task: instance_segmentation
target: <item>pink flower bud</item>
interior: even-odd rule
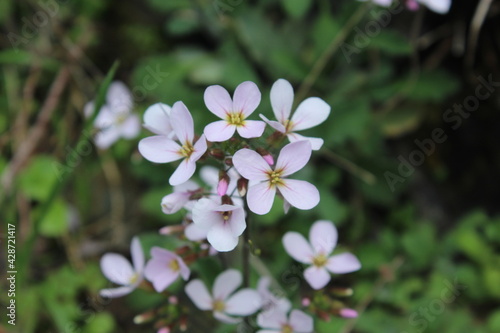
[[[301,302],[302,306],[307,307],[311,304],[311,302],[310,298],[306,297],[304,297]]]
[[[222,178],[224,179],[219,180],[217,188],[217,192],[219,196],[223,196],[226,195],[228,187],[228,183],[226,179]]]
[[[166,327],[164,327],[160,328],[157,332],[158,333],[169,333],[171,332],[170,328]]]
[[[173,296],[169,296],[168,299],[169,303],[174,305],[178,304],[178,298],[176,296],[172,295]]]
[[[341,309],[339,313],[343,318],[354,318],[358,317],[358,315],[357,311],[347,308],[343,308],[345,309]]]
[[[183,232],[185,228],[185,226],[181,225],[173,225],[171,226],[166,226],[160,229],[159,232],[160,234],[165,235],[169,235]]]
[[[268,154],[266,155],[263,156],[263,157],[266,162],[270,165],[272,166],[274,163],[274,159],[272,155]]]
[[[407,8],[412,11],[415,11],[419,9],[419,5],[417,1],[415,0],[407,0],[406,3]]]

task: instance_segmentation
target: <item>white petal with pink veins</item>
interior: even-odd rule
[[[170,116],[171,108],[169,105],[161,103],[157,103],[147,108],[143,116],[144,122],[143,126],[153,133],[160,135],[169,135],[173,130],[170,120]]]
[[[122,285],[126,285],[130,284],[131,279],[135,273],[130,262],[123,256],[119,254],[113,253],[106,253],[101,259],[100,263],[101,269],[106,278],[112,282]]]
[[[277,121],[272,121],[268,119],[268,118],[261,114],[260,113],[260,118],[264,120],[267,124],[276,130],[282,133],[285,133],[286,131],[286,130],[285,126],[281,123]]]
[[[242,112],[246,118],[255,111],[261,100],[261,94],[256,84],[250,81],[246,81],[237,86],[233,96],[233,112]]]
[[[256,312],[262,305],[262,301],[260,296],[257,291],[250,289],[242,289],[237,292],[231,296],[226,300],[226,307],[225,312],[231,315],[247,316],[252,314]]]
[[[231,294],[241,285],[242,281],[242,275],[238,270],[234,269],[228,269],[217,276],[214,282],[213,291],[213,297],[218,300],[225,300]]]
[[[207,125],[204,129],[204,133],[208,141],[213,142],[220,142],[225,141],[231,138],[236,130],[236,126],[230,124],[225,120],[220,120],[211,123]]]
[[[288,134],[287,135],[287,136],[290,142],[293,142],[306,140],[310,142],[312,150],[319,150],[322,146],[324,144],[324,140],[320,138],[312,137],[307,137],[293,132]]]
[[[361,264],[357,258],[357,257],[350,253],[344,253],[336,255],[329,258],[326,266],[329,271],[336,274],[341,274],[353,272],[358,270],[361,268]]]
[[[152,136],[143,139],[140,141],[138,147],[139,151],[143,157],[152,162],[159,163],[166,163],[178,160],[182,158],[182,156],[179,152],[182,147],[174,141],[165,136]]]
[[[313,332],[314,326],[313,318],[305,313],[299,310],[293,310],[290,314],[289,319],[289,323],[292,327],[294,331],[294,332],[301,333],[309,333]]]
[[[188,296],[193,302],[200,310],[208,310],[212,309],[212,302],[213,300],[206,287],[202,281],[198,279],[189,282],[185,287],[185,291]]]
[[[143,250],[140,242],[138,237],[134,237],[132,240],[131,245],[131,255],[134,268],[135,272],[142,272],[144,267],[145,262],[145,258]]]
[[[275,170],[283,170],[281,176],[285,177],[294,173],[301,169],[306,165],[309,160],[311,156],[312,150],[309,141],[300,141],[288,144],[282,148],[279,154],[276,164]]]
[[[328,256],[332,252],[335,247],[337,243],[338,238],[338,234],[336,229],[331,221],[320,220],[314,223],[311,228],[309,232],[309,239],[312,246],[316,254],[322,254]]]
[[[310,266],[304,272],[304,276],[306,280],[310,285],[313,289],[317,290],[322,288],[326,286],[330,280],[332,278],[326,269],[322,267]]]
[[[194,137],[194,126],[193,119],[190,113],[184,103],[179,101],[174,104],[172,108],[170,118],[172,126],[176,135],[178,139],[183,145],[187,143],[192,144]]]
[[[299,180],[287,179],[283,180],[284,185],[279,185],[278,188],[280,192],[287,201],[293,206],[299,209],[304,210],[308,210],[313,208],[319,203],[320,199],[319,192],[316,187],[308,182]]]
[[[191,178],[194,173],[196,169],[196,163],[186,158],[182,161],[174,172],[169,179],[169,181],[170,185],[174,186],[179,185],[187,181]]]
[[[283,79],[278,79],[273,85],[271,89],[270,96],[272,108],[275,116],[278,121],[283,124],[289,119],[293,102],[294,94],[293,88],[288,81]]]
[[[246,138],[254,138],[262,136],[263,133],[265,129],[265,123],[262,121],[249,120],[245,120],[244,124],[245,125],[236,127],[236,129],[241,137]]]
[[[254,180],[261,181],[269,179],[267,173],[273,171],[269,165],[260,154],[252,150],[244,148],[240,150],[235,153],[232,160],[235,167],[241,176],[250,180]]]
[[[225,119],[227,114],[232,111],[233,103],[231,98],[229,94],[226,89],[219,85],[214,85],[208,87],[205,91],[204,96],[204,100],[207,107],[210,111],[221,119]]]
[[[269,186],[269,182],[263,182],[249,187],[247,194],[247,201],[249,209],[253,212],[257,214],[262,215],[267,214],[271,210],[274,200],[276,192],[276,188],[273,186]]]
[[[296,232],[287,232],[284,236],[282,241],[285,249],[288,254],[294,259],[299,262],[306,264],[312,263],[312,259],[314,255],[314,253],[310,245],[304,237],[300,234]]]
[[[307,129],[318,125],[324,122],[328,117],[330,113],[330,106],[326,102],[321,99],[317,97],[310,97],[305,100],[298,106],[291,119],[292,123],[292,131]]]

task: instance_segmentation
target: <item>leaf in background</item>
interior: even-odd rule
[[[457,91],[460,86],[459,81],[453,76],[442,70],[438,70],[431,72],[422,72],[418,80],[408,92],[407,95],[408,99],[416,101],[427,101],[440,102],[453,93]]]
[[[30,164],[21,172],[18,178],[20,188],[26,196],[34,200],[44,201],[48,198],[53,187],[59,180],[56,167],[58,163],[54,157],[40,154],[31,160]]]
[[[412,266],[418,269],[421,269],[429,266],[434,261],[436,254],[436,232],[435,228],[431,223],[420,223],[414,226],[414,227],[402,236],[402,244],[405,251],[409,256],[412,262]]]
[[[169,33],[175,36],[180,36],[185,35],[191,33],[200,28],[200,20],[195,10],[191,9],[187,9],[185,10],[181,10],[176,12],[171,18],[166,21],[166,28]]]
[[[111,314],[104,312],[94,313],[92,317],[86,321],[86,324],[82,331],[84,333],[93,333],[97,332],[104,333],[111,333],[115,331],[116,325],[113,317]]]
[[[412,50],[409,40],[398,32],[391,30],[382,30],[379,34],[373,37],[368,47],[378,49],[385,53],[392,55],[403,55],[410,54]]]
[[[304,16],[307,11],[308,11],[312,4],[312,0],[281,0],[283,6],[289,15],[293,18],[300,18]]]
[[[370,123],[372,117],[371,117],[369,105],[367,100],[362,98],[351,99],[347,99],[332,106],[332,113],[329,117],[326,124],[323,125],[324,130],[323,137],[326,143],[330,145],[343,143],[349,139],[355,139],[359,138],[364,134]]]
[[[69,218],[69,213],[68,208],[65,202],[61,199],[57,199],[52,202],[52,204],[44,217],[40,222],[39,229],[40,234],[47,237],[58,237],[64,234],[68,230],[69,224],[68,220]]]
[[[383,115],[380,121],[381,130],[386,137],[393,138],[406,134],[415,130],[419,127],[423,118],[423,113],[421,109],[408,107],[406,108],[399,108]]]

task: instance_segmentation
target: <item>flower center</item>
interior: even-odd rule
[[[127,114],[125,112],[121,112],[116,116],[115,120],[117,124],[123,124],[126,120],[127,118]]]
[[[177,260],[172,260],[168,265],[168,266],[173,272],[177,272],[181,269],[180,268],[179,264]]]
[[[215,300],[213,303],[213,310],[217,312],[222,312],[224,311],[226,307],[225,303],[221,300]]]
[[[192,144],[191,143],[187,143],[183,145],[179,151],[179,154],[186,158],[190,157],[190,155],[194,152],[194,148]]]
[[[322,267],[327,264],[328,259],[325,255],[321,254],[315,256],[312,261],[313,261],[313,265],[317,266],[318,267]]]
[[[242,112],[232,112],[227,115],[227,122],[232,125],[239,126],[243,126],[244,124],[244,120],[245,118]]]
[[[291,120],[287,119],[287,121],[286,119],[284,124],[285,128],[287,134],[289,132],[292,130],[294,124],[293,123]]]
[[[129,280],[129,284],[131,284],[131,285],[137,282],[139,275],[136,273],[135,272]]]
[[[285,333],[293,333],[294,331],[292,327],[288,324],[286,324],[282,326],[282,331],[280,332]]]
[[[228,221],[230,218],[232,214],[232,212],[230,211],[225,211],[221,213],[222,216],[224,221]]]
[[[282,173],[282,170],[276,170],[268,172],[268,176],[270,184],[275,186],[278,185],[283,185],[283,181],[281,177]]]

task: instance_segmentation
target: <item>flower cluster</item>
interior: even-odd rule
[[[437,13],[442,14],[447,14],[451,6],[451,0],[405,0],[406,7],[410,10],[415,10],[419,9],[420,4],[421,4],[427,7],[431,10]],[[393,0],[373,0],[373,2],[380,6],[389,7],[393,2]]]
[[[168,180],[174,191],[161,199],[161,209],[166,215],[185,211],[181,224],[165,226],[159,233],[168,236],[176,235],[186,245],[170,250],[153,245],[147,264],[138,238],[133,239],[131,248],[133,265],[120,254],[106,254],[100,262],[104,276],[121,287],[102,290],[101,295],[109,297],[123,296],[138,287],[168,294],[168,287],[180,278],[188,282],[183,290],[198,309],[211,312],[217,320],[229,324],[241,322],[241,317],[257,314],[256,320],[261,332],[313,332],[314,322],[312,317],[299,309],[292,309],[292,302],[283,294],[271,289],[271,277],[262,276],[256,289],[250,287],[247,274],[243,288],[238,290],[244,279],[240,271],[230,268],[218,273],[210,292],[206,285],[207,279],[188,279],[197,272],[190,265],[200,258],[237,249],[242,235],[248,232],[248,219],[250,214],[264,215],[269,213],[278,197],[282,199],[285,213],[292,207],[302,210],[310,210],[320,202],[319,190],[308,181],[296,179],[296,173],[305,167],[310,160],[313,151],[321,148],[324,142],[321,138],[303,136],[296,132],[317,126],[327,119],[330,113],[330,106],[319,97],[311,97],[301,102],[292,114],[294,94],[291,84],[283,79],[278,79],[269,92],[275,120],[260,115],[261,120],[249,119],[259,106],[262,95],[255,83],[247,81],[242,83],[236,88],[232,97],[222,86],[211,86],[206,89],[204,99],[207,110],[220,119],[206,125],[202,135],[195,135],[194,120],[187,106],[180,100],[171,106],[160,103],[151,106],[145,111],[143,127],[155,134],[139,141],[138,150],[146,160],[156,163],[177,163]],[[362,267],[356,257],[349,253],[332,255],[337,239],[337,232],[332,222],[318,221],[312,225],[308,241],[297,232],[287,232],[282,239],[285,249],[293,259],[310,266],[304,272],[305,279],[314,290],[323,288],[331,281],[330,273],[340,274],[354,271]],[[329,311],[337,315],[352,314],[340,301],[334,301]],[[168,332],[173,325],[173,320],[158,320],[158,332]],[[180,323],[184,315],[176,309],[165,310]],[[135,319],[140,323],[151,315],[145,314]],[[249,252],[250,242],[239,246]],[[310,311],[317,311],[308,304]],[[200,177],[195,176],[197,169]],[[201,167],[196,164],[208,164]]]

